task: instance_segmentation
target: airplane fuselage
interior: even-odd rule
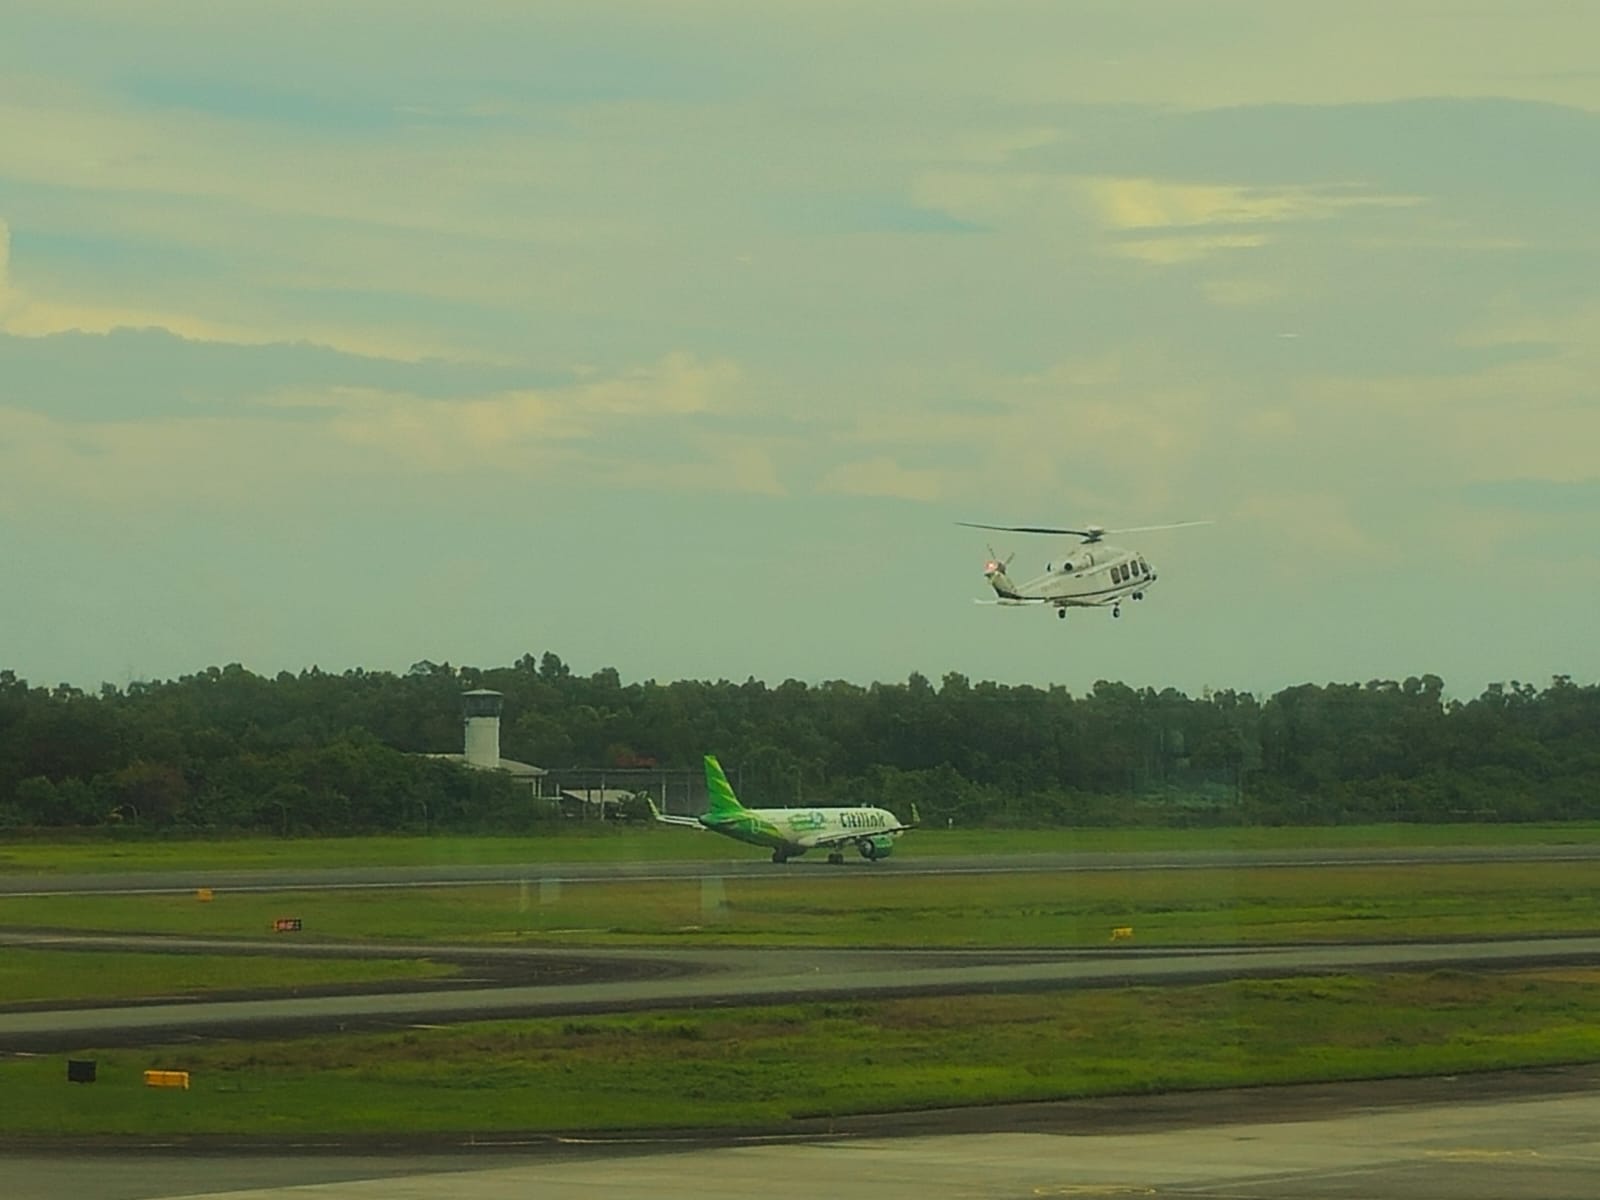
[[[705,828],[743,842],[765,847],[792,857],[826,843],[834,843],[843,838],[858,839],[864,857],[887,857],[887,840],[903,826],[893,813],[874,807],[816,808],[746,809],[732,813],[707,813],[697,818]],[[872,845],[873,835],[881,831],[885,840],[883,854],[867,854],[865,847]]]
[[[903,823],[891,812],[874,806],[751,809],[741,804],[715,755],[704,755],[709,811],[697,817],[664,814],[652,799],[649,803],[654,821],[709,830],[742,842],[771,849],[773,861],[778,863],[815,849],[826,849],[830,862],[842,863],[846,848],[853,847],[866,859],[873,862],[890,856],[896,837],[916,826],[919,817],[913,804],[910,824]]]

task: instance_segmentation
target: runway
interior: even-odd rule
[[[519,986],[438,988],[353,994],[133,1004],[68,1009],[0,1012],[0,1050],[55,1051],[84,1046],[147,1044],[183,1038],[278,1034],[499,1018],[850,998],[1013,992],[1339,972],[1600,963],[1600,936],[1473,941],[1150,950],[998,951],[849,950],[778,948],[700,948],[591,951],[425,946],[302,947],[299,953],[463,956],[586,965],[577,982],[558,972],[550,982]],[[11,935],[7,944],[70,948],[167,949],[176,952],[260,952],[260,944],[225,940]]]
[[[812,872],[881,875],[891,877],[1170,870],[1349,867],[1532,862],[1600,862],[1600,844],[1432,847],[1130,852],[1068,852],[997,856],[917,856],[912,842],[895,857],[874,863],[855,859],[834,867],[818,856],[779,865],[752,854],[690,861],[548,862],[509,864],[254,870],[188,869],[169,871],[55,874],[39,873],[0,873],[0,897],[94,894],[178,894],[209,886],[236,892],[451,887],[557,880],[564,882],[662,881],[704,877],[759,878]]]

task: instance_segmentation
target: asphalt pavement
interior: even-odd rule
[[[22,1150],[8,1154],[3,1165],[7,1200],[172,1200],[183,1197],[235,1200],[511,1200],[650,1196],[659,1200],[813,1200],[960,1200],[1047,1197],[1183,1197],[1202,1200],[1591,1200],[1600,1187],[1600,1067],[1445,1078],[1245,1089],[845,1119],[834,1129],[781,1135],[461,1139],[451,1154],[427,1147],[203,1146],[109,1144],[54,1153]]]
[[[1464,846],[1385,848],[1380,847],[1136,852],[1066,852],[993,856],[916,856],[914,848],[878,862],[850,858],[841,866],[829,865],[824,857],[806,857],[778,866],[759,854],[700,860],[583,863],[449,864],[397,867],[234,869],[222,868],[62,874],[0,871],[0,896],[35,896],[65,894],[158,894],[191,892],[204,887],[251,891],[419,888],[550,881],[575,882],[674,880],[710,876],[742,878],[813,872],[879,875],[887,877],[1126,871],[1433,865],[1454,863],[1555,862],[1600,862],[1600,844]]]
[[[1014,992],[1359,971],[1600,962],[1600,936],[1409,943],[1235,947],[1163,950],[1119,949],[1013,952],[740,947],[590,951],[505,950],[532,960],[547,957],[591,964],[587,976],[556,975],[550,982],[519,986],[388,991],[353,994],[126,1004],[67,1009],[0,1012],[0,1050],[41,1052],[79,1046],[151,1043],[179,1037],[238,1036],[516,1017],[849,998]],[[9,944],[73,946],[73,935],[10,935]],[[239,942],[190,938],[170,940],[185,949],[226,951]],[[102,947],[123,944],[116,937],[98,936]],[[350,946],[349,954],[364,955],[368,947]],[[161,940],[143,937],[139,949]]]

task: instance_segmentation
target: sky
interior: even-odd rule
[[[1600,6],[1563,2],[1188,0],[581,0],[242,4],[11,0],[0,22],[0,663],[37,684],[120,685],[238,662],[253,670],[402,670],[419,659],[489,667],[552,650],[581,674],[612,666],[626,679],[904,680],[911,671],[1087,690],[1099,678],[1190,692],[1438,674],[1463,699],[1493,681],[1600,677],[1600,51]],[[1202,519],[1216,524],[1128,538],[1162,578],[1122,614],[980,608],[988,538],[955,522],[1134,525]],[[1061,541],[997,534],[1020,576],[1062,554]]]

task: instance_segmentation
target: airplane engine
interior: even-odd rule
[[[876,860],[889,857],[893,849],[893,838],[886,836],[876,836],[862,841],[858,843],[860,854],[868,860]]]

